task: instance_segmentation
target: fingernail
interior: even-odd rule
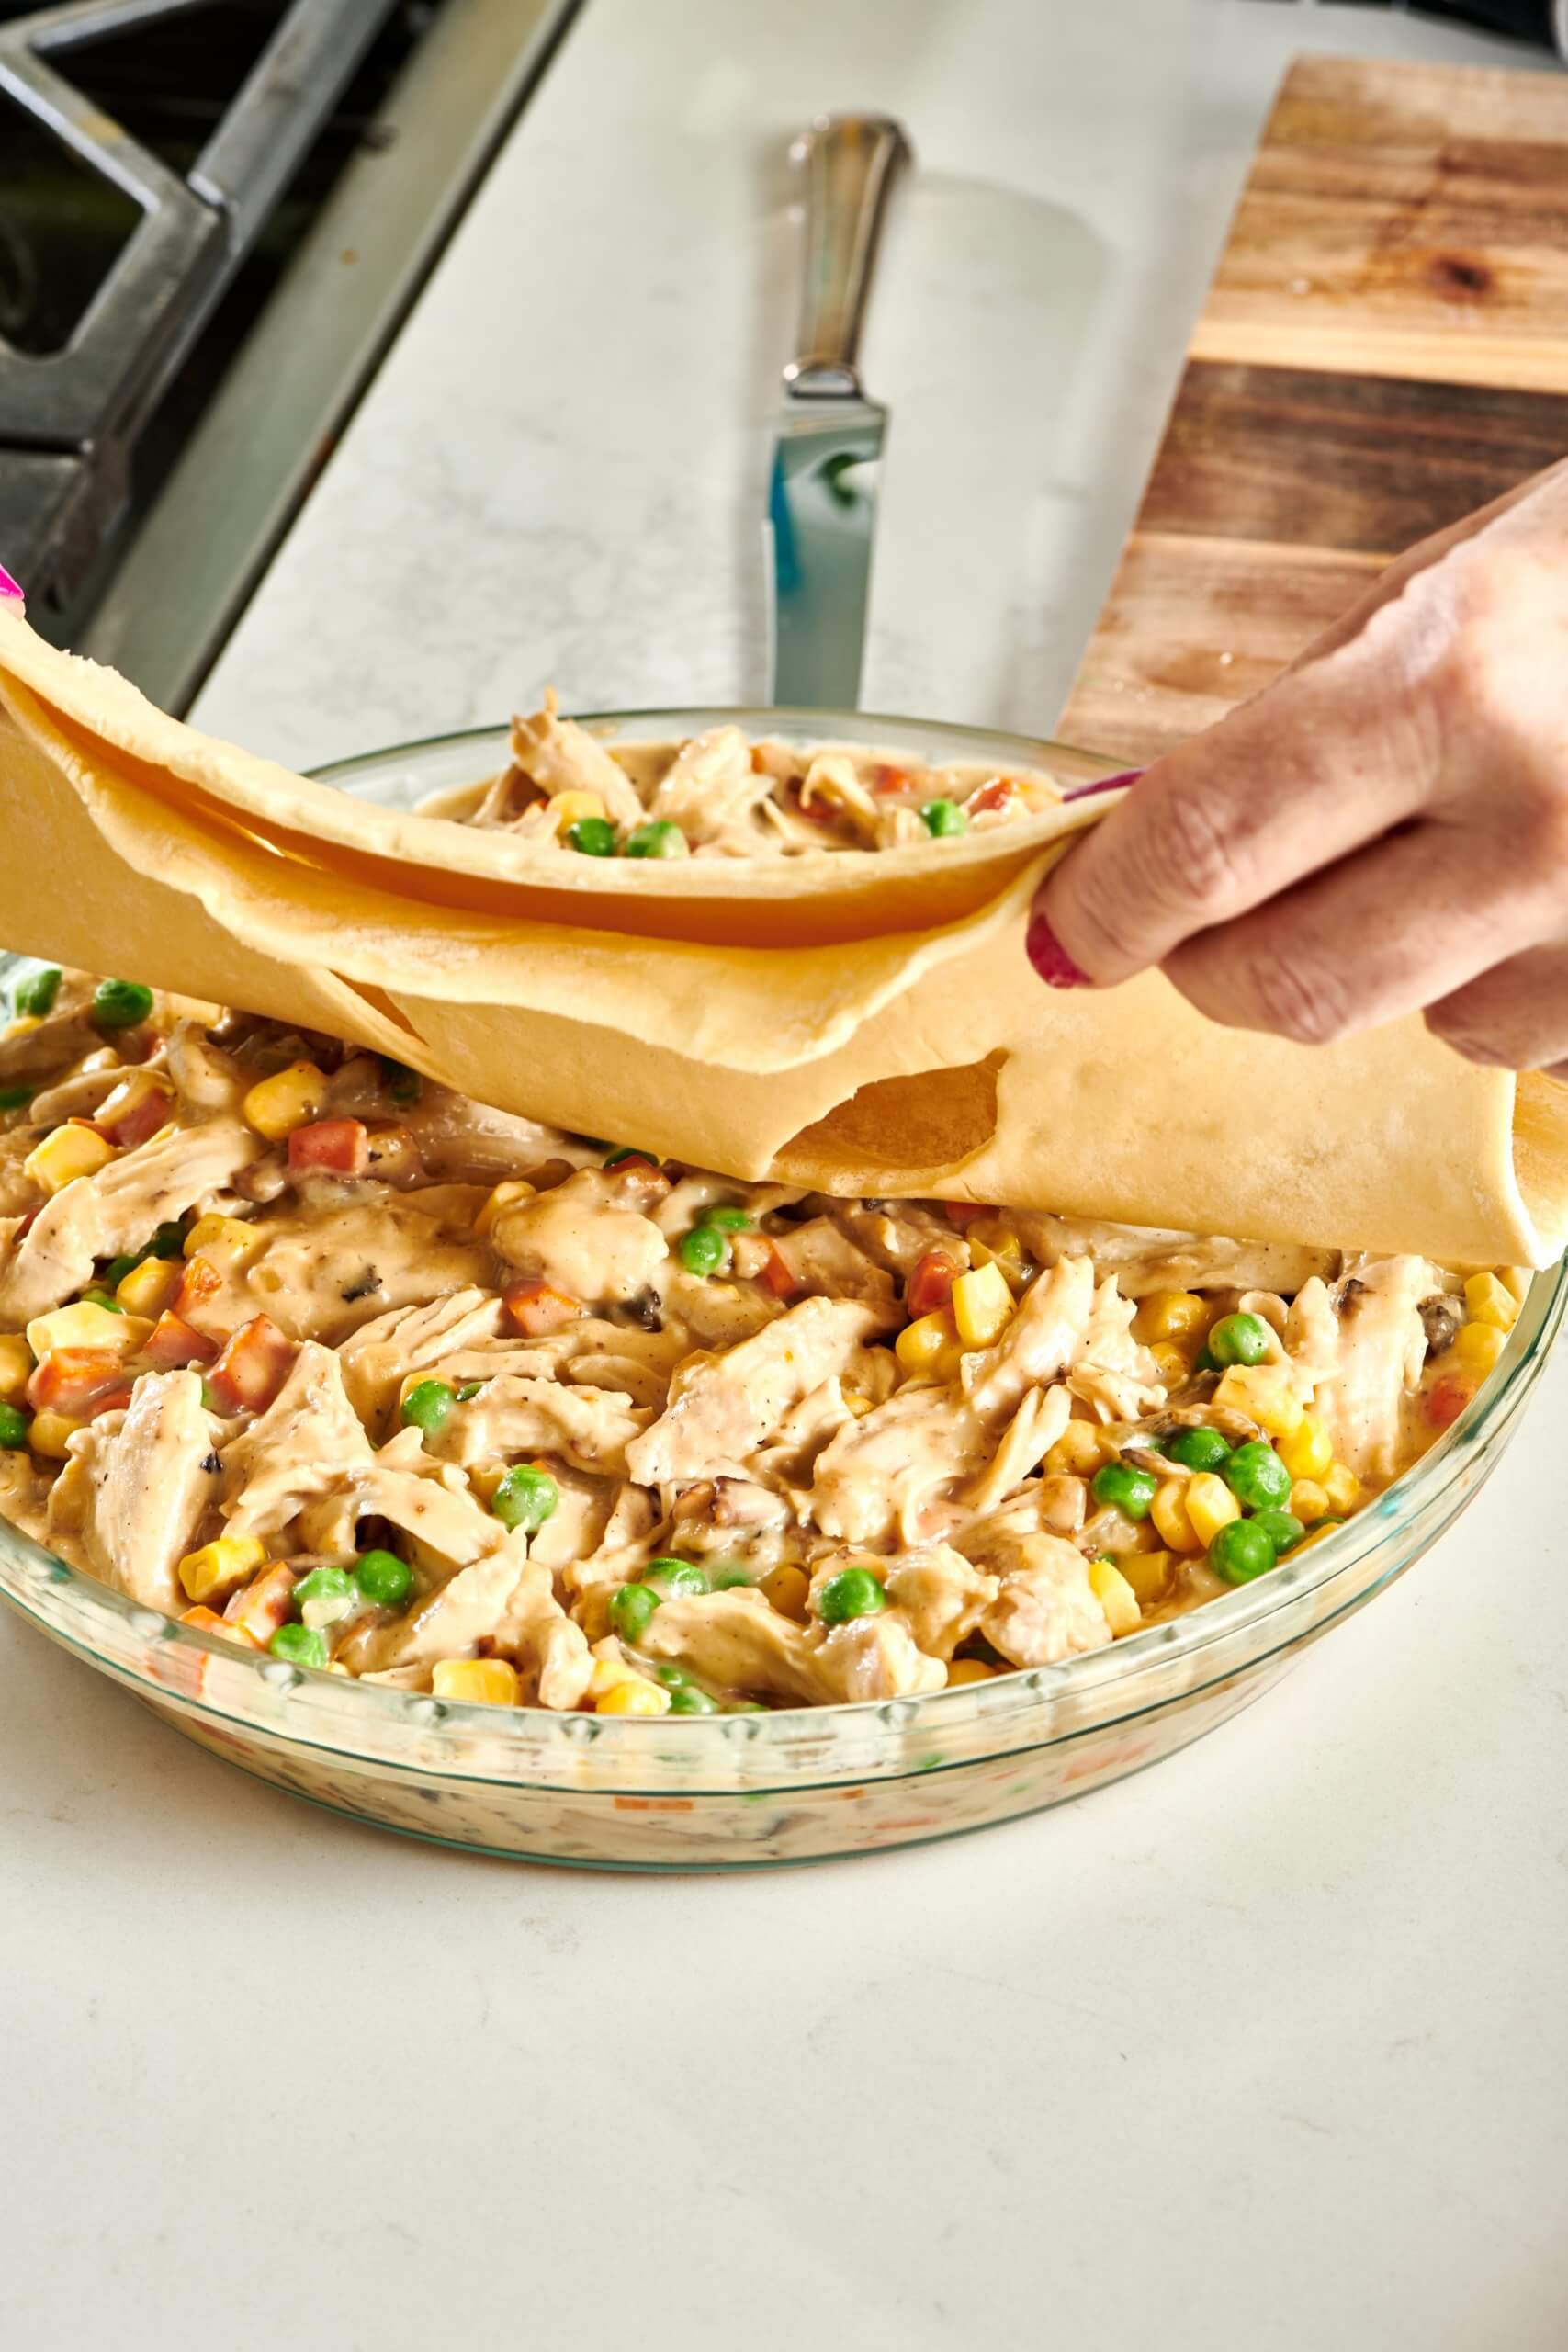
[[[1044,914],[1037,910],[1031,917],[1026,933],[1026,952],[1031,964],[1041,979],[1053,989],[1065,989],[1091,985],[1088,977],[1062,946]]]
[[[18,582],[0,564],[0,600],[24,601],[24,593]]]
[[[1145,772],[1140,770],[1131,770],[1094,782],[1071,788],[1063,795],[1064,801],[1073,801],[1107,793],[1135,783]]]

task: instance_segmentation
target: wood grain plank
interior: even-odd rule
[[[1213,286],[1135,527],[1058,729],[1064,739],[1138,762],[1207,724],[1263,684],[1352,602],[1388,557],[1490,499],[1568,450],[1568,82],[1547,74],[1311,59],[1292,65],[1268,125]]]

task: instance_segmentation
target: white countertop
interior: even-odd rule
[[[424,1850],[314,1813],[225,1769],[7,1618],[0,1626],[0,1964],[9,1996],[0,2132],[0,2339],[31,2352],[559,2342],[896,2347],[1527,2352],[1568,2341],[1562,1961],[1568,1917],[1568,1693],[1555,1438],[1568,1387],[1559,1362],[1506,1469],[1444,1545],[1240,1719],[1156,1770],[1061,1811],[955,1844],[847,1867],[719,1882],[591,1878]],[[1268,95],[1292,46],[1483,58],[1500,47],[1359,10],[1194,0],[592,0],[232,644],[197,715],[299,763],[502,714],[548,677],[579,704],[743,696],[761,686],[755,529],[772,379],[793,306],[783,141],[811,112],[859,102],[902,113],[921,159],[888,245],[867,356],[871,385],[894,406],[866,699],[982,721],[1048,725],[1093,620]]]

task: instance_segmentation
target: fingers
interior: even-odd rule
[[[1560,922],[1549,876],[1520,856],[1506,831],[1440,819],[1419,821],[1311,877],[1262,909],[1198,936],[1173,952],[1163,967],[1168,978],[1205,1016],[1227,1025],[1269,1031],[1303,1043],[1323,1044],[1486,984],[1477,977],[1553,930]],[[1568,1024],[1560,1047],[1568,1054]]]
[[[1518,1069],[1543,1069],[1558,1078],[1568,1077],[1568,947],[1554,944],[1515,955],[1430,1004],[1425,1017],[1428,1028],[1469,1060]]]
[[[1097,984],[1111,985],[1165,957],[1192,934],[1242,916],[1331,859],[1342,857],[1416,812],[1425,796],[1434,753],[1422,735],[1416,702],[1401,695],[1396,663],[1371,659],[1360,643],[1275,684],[1216,728],[1149,768],[1124,803],[1082,839],[1044,883],[1036,906],[1065,958]]]

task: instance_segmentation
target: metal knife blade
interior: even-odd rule
[[[854,707],[859,695],[879,467],[887,421],[886,409],[864,397],[855,364],[878,233],[892,176],[911,151],[900,125],[886,117],[837,117],[818,120],[793,151],[807,171],[807,263],[797,354],[786,368],[770,484],[767,522],[773,617],[773,702],[798,707]]]

